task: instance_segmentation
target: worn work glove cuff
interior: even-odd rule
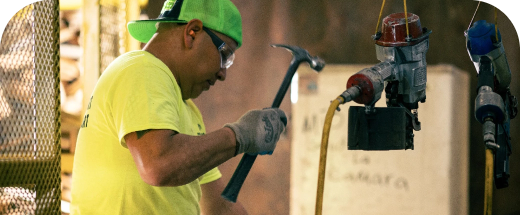
[[[241,144],[241,140],[244,141],[242,135],[246,135],[244,134],[248,132],[244,130],[242,130],[238,125],[237,127],[236,123],[227,123],[229,124],[225,124],[224,127],[227,127],[231,129],[235,133],[236,141],[235,156],[244,152],[244,146]]]

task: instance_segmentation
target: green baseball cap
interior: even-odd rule
[[[193,19],[198,19],[202,21],[204,26],[221,33],[235,40],[238,44],[237,48],[242,45],[242,23],[240,13],[234,4],[229,0],[166,0],[163,6],[161,13],[157,19],[141,20],[130,21],[127,26],[129,32],[132,37],[141,42],[146,43],[150,40],[157,30],[156,23],[161,22],[186,23]]]

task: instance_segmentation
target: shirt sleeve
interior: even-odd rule
[[[179,131],[179,124],[178,97],[181,94],[175,88],[171,78],[166,72],[150,64],[142,64],[139,66],[129,66],[118,76],[118,80],[112,86],[109,93],[112,113],[119,140],[123,147],[127,147],[124,138],[126,134],[137,131],[151,129],[167,129]]]
[[[199,183],[201,184],[205,184],[216,180],[222,177],[222,175],[218,168],[219,167],[215,167],[215,168],[209,171],[205,174],[199,178]]]

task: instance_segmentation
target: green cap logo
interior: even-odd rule
[[[161,14],[172,9],[176,1],[177,0],[169,0],[165,1],[165,2],[161,11]]]

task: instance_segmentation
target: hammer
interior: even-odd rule
[[[304,62],[308,62],[308,63],[312,69],[318,72],[322,70],[325,65],[325,62],[317,56],[313,57],[309,54],[307,50],[297,46],[292,46],[280,44],[273,44],[272,47],[281,47],[290,51],[293,57],[284,79],[280,87],[272,104],[271,108],[279,108],[280,105],[288,89],[292,79],[300,63]],[[232,202],[236,202],[238,194],[257,156],[245,153],[242,158],[230,180],[221,195],[227,200]]]

